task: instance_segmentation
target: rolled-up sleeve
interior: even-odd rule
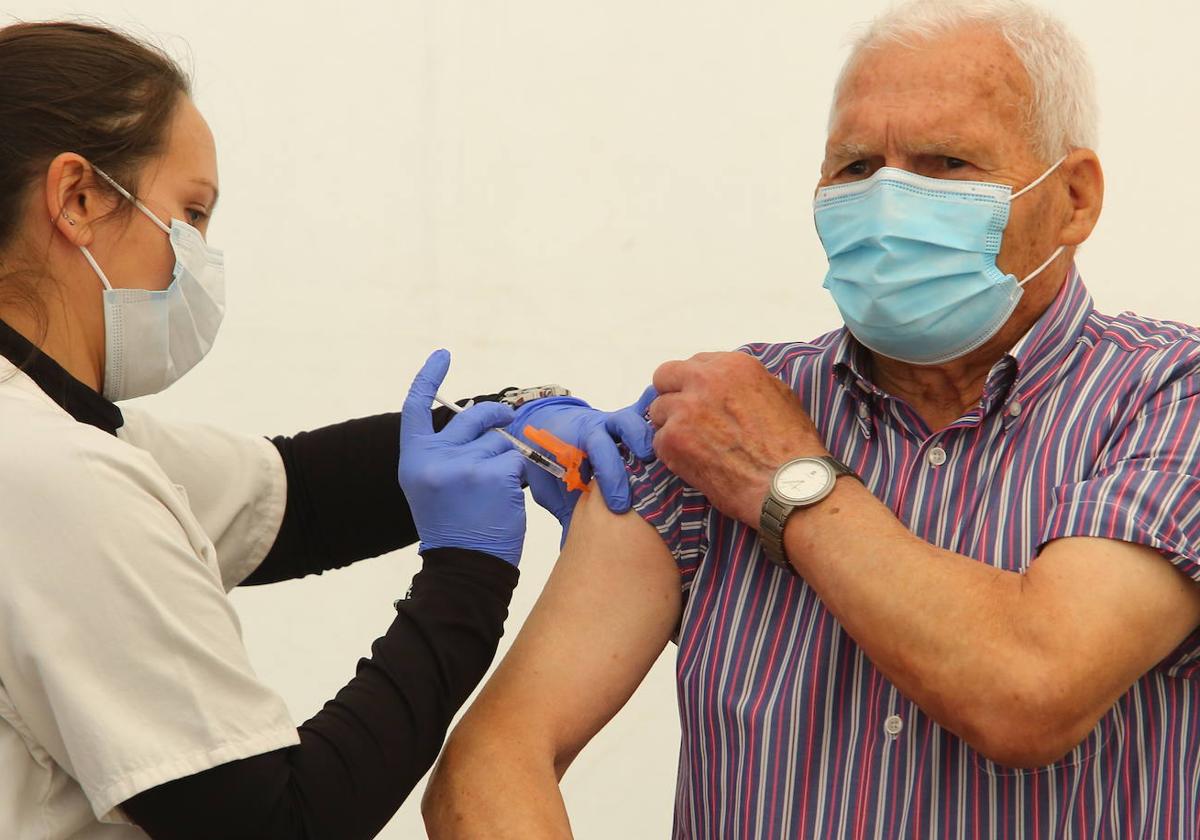
[[[1086,536],[1120,540],[1156,548],[1185,575],[1200,583],[1200,374],[1191,372],[1168,383],[1124,427],[1115,431],[1089,478],[1057,487],[1054,502],[1041,535],[1042,544],[1064,537]]]
[[[706,497],[669,471],[661,461],[642,461],[627,452],[626,467],[630,482],[633,510],[656,529],[674,557],[681,575],[681,586],[685,592],[689,590],[697,569],[707,550],[707,521],[711,507]]]

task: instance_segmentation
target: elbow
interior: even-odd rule
[[[463,840],[486,837],[491,840],[520,836],[512,825],[521,822],[528,803],[542,799],[549,788],[557,793],[553,752],[539,748],[541,740],[524,729],[487,716],[480,720],[468,714],[451,735],[427,785],[421,804],[422,815],[428,835],[432,840]]]
[[[1017,769],[1037,769],[1056,763],[1065,757],[1083,741],[1097,724],[1097,718],[1080,712],[1086,705],[1048,692],[1044,688],[1039,692],[1013,692],[999,701],[977,705],[978,712],[961,725],[962,738],[977,752],[985,758],[1001,766]]]
[[[468,836],[462,829],[470,817],[469,810],[468,790],[475,773],[474,748],[467,738],[461,737],[456,729],[447,742],[441,757],[435,765],[425,789],[421,804],[422,817],[429,837],[435,840]]]

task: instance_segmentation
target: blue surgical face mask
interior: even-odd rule
[[[89,249],[81,246],[81,251],[102,282],[106,342],[103,395],[113,402],[160,392],[193,368],[213,346],[225,309],[224,262],[222,252],[209,246],[196,228],[174,218],[169,226],[108,175],[93,166],[94,170],[154,223],[168,237],[176,259],[171,282],[166,289],[115,288]]]
[[[1036,187],[1061,164],[1065,157],[1015,195],[1006,184],[928,178],[901,169],[884,167],[865,180],[820,188],[813,206],[816,226],[830,263],[824,285],[831,293],[849,330],[864,347],[888,357],[918,365],[937,365],[964,356],[990,340],[1015,311],[1025,284],[1063,253],[1063,245],[1022,281],[995,266],[1012,200]]]

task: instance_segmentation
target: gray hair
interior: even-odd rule
[[[1031,80],[1033,91],[1026,126],[1035,152],[1049,163],[1075,148],[1096,148],[1098,141],[1098,115],[1092,70],[1082,45],[1055,16],[1023,0],[911,0],[888,10],[863,27],[852,42],[851,52],[842,68],[835,87],[830,122],[846,80],[864,52],[892,43],[913,47],[955,30],[978,26],[995,29],[1009,44]]]

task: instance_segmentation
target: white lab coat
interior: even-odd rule
[[[295,726],[282,699],[255,676],[242,643],[240,625],[226,593],[258,567],[278,534],[287,495],[282,461],[269,441],[192,424],[164,423],[127,408],[119,438],[75,420],[24,374],[0,357],[0,838],[7,840],[110,840],[146,837],[125,818],[118,805],[141,791],[218,765],[299,743]]]

